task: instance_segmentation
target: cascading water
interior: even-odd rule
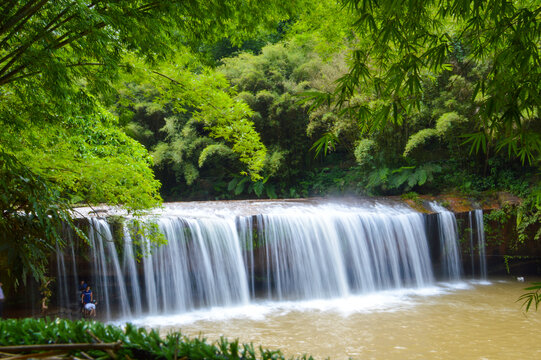
[[[474,227],[473,222],[473,218],[471,210],[468,214],[469,225],[470,227],[469,236],[470,256],[471,267],[471,271],[472,277],[475,273],[474,250],[473,240],[474,236],[473,227]]]
[[[68,255],[61,251],[59,246],[57,243],[56,250],[57,280],[58,284],[57,293],[57,302],[61,309],[69,309],[71,303],[69,300],[74,295],[79,296],[75,291],[70,292],[71,287],[78,288],[77,279],[77,268],[76,266],[74,245],[72,233],[68,229],[64,229],[67,238],[66,241],[69,251]],[[66,256],[72,264],[72,268],[68,271],[66,263]],[[68,273],[71,274],[72,280],[68,277]]]
[[[445,277],[451,280],[459,280],[462,274],[461,257],[459,244],[456,218],[454,214],[436,203],[431,203],[430,205],[437,214],[439,224],[441,257],[442,261],[442,269]]]
[[[483,216],[483,210],[478,209],[468,212],[469,230],[469,241],[470,253],[471,273],[472,277],[478,274],[481,280],[485,280],[487,277],[487,270],[485,248],[485,238]],[[477,271],[475,265],[476,263],[475,258],[478,258],[478,267]],[[474,238],[476,242],[475,244]]]
[[[68,284],[66,267],[65,262],[64,255],[57,244],[56,249],[56,259],[58,279],[56,280],[59,282],[58,291],[57,289],[58,302],[61,308],[66,308],[68,305],[66,300],[71,298],[69,297],[67,284]]]
[[[159,247],[155,252],[148,256],[143,257],[146,300],[148,301],[148,308],[151,313],[178,311],[186,311],[199,307],[210,307],[220,305],[229,305],[247,303],[249,299],[249,290],[238,236],[234,222],[221,219],[189,219],[169,217],[164,217],[159,220],[159,227],[168,241],[167,245]],[[143,240],[146,250],[151,249],[148,240]]]
[[[423,215],[403,205],[287,201],[267,202],[191,203],[169,207],[156,222],[168,243],[157,248],[140,232],[132,234],[127,223],[122,226],[124,242],[114,245],[111,226],[103,219],[91,217],[89,237],[91,247],[90,260],[92,268],[91,285],[98,300],[98,309],[104,318],[140,316],[144,314],[163,314],[188,312],[200,308],[242,305],[261,300],[302,300],[339,298],[387,289],[425,287],[434,283],[433,264],[437,259],[431,259]],[[442,259],[446,279],[457,280],[461,275],[460,252],[454,214],[433,203],[438,219]],[[482,247],[482,211],[475,213],[479,251]],[[59,260],[59,274],[67,269]],[[143,254],[139,262],[134,254]]]
[[[133,244],[130,232],[128,227],[125,224],[123,228],[124,240],[124,245],[123,249],[124,253],[123,264],[123,272],[126,276],[129,290],[131,302],[134,314],[140,315],[143,311],[141,300],[140,283],[138,277],[136,258],[133,248]]]
[[[109,224],[104,219],[90,218],[91,228],[89,238],[91,247],[92,273],[93,274],[91,284],[94,284],[94,292],[100,307],[105,313],[107,319],[111,318],[111,299],[120,304],[120,313],[123,317],[127,317],[131,316],[131,307],[129,301],[123,273],[119,263],[118,256]]]
[[[423,228],[423,218],[421,214],[408,211],[404,212],[388,209],[387,213],[375,213],[356,209],[321,206],[316,209],[302,209],[290,208],[280,214],[257,215],[258,230],[256,234],[260,240],[263,251],[261,263],[265,264],[265,271],[262,275],[267,279],[267,298],[288,299],[310,299],[348,296],[353,293],[367,292],[388,288],[399,288],[405,286],[421,287],[431,283],[433,279],[426,238]],[[253,273],[251,278],[257,277]]]
[[[483,215],[483,211],[479,209],[474,210],[476,226],[476,230],[479,259],[480,274],[480,278],[484,280],[487,278],[487,270],[485,248],[485,237]]]

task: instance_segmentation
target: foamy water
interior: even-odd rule
[[[220,307],[201,309],[185,313],[172,313],[127,319],[120,319],[113,322],[120,325],[129,322],[136,325],[154,328],[189,325],[202,321],[218,322],[239,319],[262,321],[278,316],[282,316],[292,313],[314,312],[319,313],[329,313],[344,317],[359,313],[389,312],[404,311],[415,306],[425,297],[435,297],[449,294],[458,290],[470,290],[477,286],[483,285],[487,286],[493,284],[488,281],[464,281],[449,283],[439,283],[433,286],[422,288],[417,288],[382,291],[367,294],[331,299],[314,299],[303,301],[261,301],[242,306]]]

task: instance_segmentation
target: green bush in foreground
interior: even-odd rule
[[[265,350],[261,346],[257,352],[252,344],[239,344],[238,340],[230,342],[223,338],[211,345],[203,338],[190,339],[178,333],[172,333],[163,338],[154,330],[149,331],[128,324],[123,328],[98,322],[40,319],[18,319],[0,320],[0,346],[47,344],[106,343],[122,342],[122,345],[113,352],[101,350],[89,350],[84,353],[95,359],[108,359],[112,358],[125,359],[225,359],[256,359],[273,360],[286,359],[279,351]],[[70,354],[79,357],[81,352],[77,350],[71,350]],[[311,356],[304,355],[301,359],[312,359]]]

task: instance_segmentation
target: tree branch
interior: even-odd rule
[[[31,41],[26,44],[15,52],[15,56],[0,70],[0,75],[4,74],[8,70],[10,66],[14,64],[16,60],[18,60],[31,45],[45,34],[47,32],[43,32],[42,34],[36,37]],[[95,28],[90,28],[84,31],[53,46],[51,50],[56,50],[63,47],[76,40],[87,35],[93,31],[100,28],[104,27],[106,25],[105,22],[101,22],[97,24]],[[13,76],[28,66],[28,64],[23,64],[18,67],[4,76],[0,77],[0,85],[8,83]],[[4,57],[0,62],[5,61],[6,57]],[[11,55],[8,55],[8,59]]]
[[[74,36],[63,41],[52,47],[53,50],[56,50],[69,44],[74,41],[83,37],[89,34],[93,31],[97,29],[99,29],[105,26],[106,24],[105,22],[101,22],[97,24],[96,23],[96,27],[85,30]]]
[[[73,14],[60,22],[55,26],[50,29],[49,32],[53,32],[54,31],[61,26],[73,19],[78,14]],[[95,6],[96,6],[97,2],[94,2],[90,4],[86,7],[90,10]],[[69,5],[69,6],[73,5],[73,3]],[[66,9],[67,11],[67,8]]]
[[[0,86],[1,86],[10,82],[10,78],[19,72],[23,70],[26,66],[27,65],[21,65],[19,66],[4,76],[0,77]]]
[[[139,11],[147,11],[155,7],[161,3],[158,1],[154,1],[156,2],[151,2],[147,4],[143,5],[142,5],[135,10]]]
[[[12,27],[14,26],[20,21],[29,15],[29,18],[36,14],[49,0],[41,0],[40,2],[34,5],[35,1],[30,1],[24,6],[14,15],[3,23],[3,24],[0,28],[0,34],[4,34],[6,32]]]
[[[74,3],[71,3],[52,20],[32,39],[22,46],[3,57],[0,61],[0,64],[11,58],[11,61],[0,70],[0,75],[8,71],[9,67],[15,63],[24,53],[29,48],[36,42],[59,27],[73,19],[78,14],[74,14],[65,19],[51,28],[51,27],[66,14]],[[55,45],[52,49],[58,49],[86,35],[94,30],[92,27],[84,31],[73,37]],[[9,79],[11,77],[28,65],[15,69],[18,71],[13,71],[6,75],[0,78],[0,85],[5,84]],[[13,30],[0,44],[0,48],[7,42],[13,32]],[[100,0],[96,0],[87,6],[88,9],[92,9]],[[96,25],[98,29],[106,25],[102,22]],[[63,39],[72,33],[68,32],[58,39]],[[14,30],[18,30],[29,18],[28,18]],[[42,0],[43,5],[49,0]],[[30,15],[31,17],[35,12]],[[62,40],[57,40],[57,42]]]
[[[4,33],[7,29],[15,23],[17,22],[17,18],[24,17],[25,14],[32,5],[34,1],[30,1],[20,9],[10,18],[5,18],[1,23],[0,30],[0,34]]]
[[[37,75],[42,73],[42,71],[35,71],[30,73],[24,74],[4,81],[4,77],[0,78],[0,86],[4,84],[8,83],[25,78]],[[84,63],[68,64],[65,66],[68,68],[74,67],[93,66],[104,66],[108,65],[104,63],[92,62],[88,62]],[[177,85],[183,85],[180,82],[162,73],[155,70],[143,69],[149,71],[154,74],[164,78]],[[128,67],[125,65],[119,65],[119,67]],[[7,76],[10,74],[6,75]]]
[[[71,3],[52,20],[30,41],[30,45],[34,43],[41,38],[45,36],[45,34],[50,33],[67,21],[74,17],[74,14],[58,24],[54,27],[50,29],[49,28],[63,16],[68,12],[73,3]],[[26,21],[22,22],[5,37],[0,44],[0,49],[4,46],[10,38],[12,36],[20,30],[20,29],[26,22],[31,16],[29,16]],[[7,59],[11,57],[17,50],[5,56],[5,57],[0,60],[1,64]]]

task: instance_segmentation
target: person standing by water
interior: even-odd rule
[[[87,286],[85,290],[85,291],[82,292],[81,297],[81,302],[83,306],[85,311],[87,312],[89,316],[91,316],[95,317],[96,315],[96,310],[95,312],[96,307],[94,303],[93,294],[90,288],[90,286]]]
[[[2,288],[3,284],[3,283],[0,282],[0,318],[3,318],[3,310],[5,298],[5,296]]]
[[[83,280],[81,280],[79,286],[79,292],[82,293],[86,290],[87,286],[86,282]]]

